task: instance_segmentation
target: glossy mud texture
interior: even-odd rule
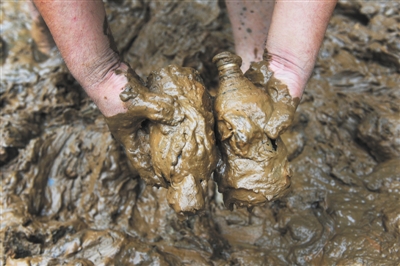
[[[148,185],[168,188],[167,199],[172,208],[181,215],[192,214],[204,210],[206,193],[208,182],[217,164],[217,153],[214,134],[214,121],[211,103],[211,98],[198,72],[191,68],[185,68],[171,65],[150,73],[146,86],[150,87],[150,91],[131,68],[127,73],[118,73],[127,77],[128,82],[120,96],[121,100],[128,106],[128,112],[105,119],[112,134],[123,145],[134,172],[138,172]]]
[[[0,222],[1,264],[62,265],[130,265],[134,264],[187,265],[397,265],[400,260],[399,153],[400,49],[398,45],[399,36],[400,8],[396,0],[382,3],[361,1],[339,2],[328,28],[314,72],[295,114],[293,123],[281,137],[287,148],[292,171],[291,192],[278,200],[251,209],[235,208],[231,211],[225,207],[214,183],[209,181],[203,213],[183,220],[167,203],[167,189],[149,187],[130,170],[127,156],[111,135],[101,115],[70,75],[56,53],[40,63],[33,60],[28,9],[23,1],[4,1],[2,5],[1,62],[0,98],[1,188],[2,218]],[[106,4],[111,28],[125,61],[130,63],[142,78],[167,65],[189,66],[198,70],[207,86],[215,96],[218,74],[211,58],[224,50],[233,51],[233,43],[225,8],[215,1],[207,2],[114,1]]]
[[[214,56],[213,61],[218,67],[220,82],[214,104],[214,111],[216,119],[221,157],[215,177],[219,190],[224,196],[224,203],[231,208],[233,204],[250,207],[280,198],[287,193],[290,186],[290,169],[288,164],[286,147],[279,136],[272,139],[268,137],[268,123],[274,113],[288,113],[284,105],[276,106],[267,92],[267,81],[265,87],[259,88],[246,78],[240,69],[242,61],[240,57],[229,52],[223,52]],[[271,75],[270,71],[263,72],[253,67],[251,71],[253,82],[258,83],[270,79]],[[279,88],[275,87],[274,93],[280,94],[283,89],[289,97],[287,87]],[[289,120],[293,118],[295,108],[291,108],[292,112]]]
[[[127,112],[110,117],[106,117],[105,120],[114,138],[125,147],[126,154],[130,162],[132,171],[138,173],[149,185],[166,187],[166,181],[161,177],[156,175],[153,168],[149,142],[149,128],[142,126],[146,119],[151,119],[161,123],[167,123],[172,126],[179,124],[183,120],[183,116],[179,111],[178,105],[172,97],[168,98],[162,97],[159,94],[151,93],[140,78],[133,70],[129,69],[126,73],[117,73],[126,77],[128,81],[120,95],[120,99],[124,102],[127,107]]]
[[[148,79],[148,86],[153,93],[164,93],[175,98],[180,112],[185,118],[175,126],[152,122],[149,124],[150,132],[149,141],[153,167],[157,176],[165,179],[168,185],[167,200],[176,212],[180,214],[192,214],[205,209],[205,198],[207,194],[208,183],[217,163],[217,153],[214,132],[214,120],[212,111],[211,98],[198,72],[191,68],[185,68],[174,65],[170,65],[157,71],[152,72]]]

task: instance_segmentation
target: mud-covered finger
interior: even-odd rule
[[[143,115],[148,119],[152,121],[170,125],[175,125],[179,123],[179,122],[183,120],[183,115],[178,105],[172,104],[173,105],[163,102],[153,101],[149,101],[145,107],[144,105]]]
[[[264,129],[264,131],[267,135],[269,138],[274,139],[278,138],[278,136],[284,132],[290,125],[292,121],[292,116],[288,113],[286,113],[274,112],[267,123],[267,124]]]

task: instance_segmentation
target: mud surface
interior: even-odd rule
[[[30,36],[31,20],[24,2],[2,2],[1,39],[2,75],[0,84],[1,116],[1,145],[0,156],[2,177],[1,264],[14,265],[21,261],[33,265],[129,265],[133,264],[194,265],[397,265],[400,260],[400,171],[399,166],[400,144],[399,111],[400,89],[399,5],[396,1],[380,3],[352,1],[339,3],[331,20],[315,70],[294,118],[294,123],[282,137],[292,167],[291,192],[280,200],[250,209],[226,209],[214,183],[208,182],[204,213],[183,220],[167,205],[167,189],[146,186],[129,168],[126,155],[111,135],[98,111],[70,75],[55,51],[47,60],[36,62],[32,60],[35,49]],[[144,77],[154,70],[170,64],[194,67],[202,76],[207,88],[216,89],[217,70],[210,60],[217,52],[234,49],[225,8],[216,2],[189,2],[115,1],[107,4],[110,23],[118,47],[127,61]]]

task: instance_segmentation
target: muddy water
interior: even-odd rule
[[[34,53],[29,33],[30,20],[25,2],[6,2],[2,4],[1,52],[2,74],[0,83],[1,115],[1,149],[2,195],[1,246],[2,264],[37,265],[127,265],[135,264],[176,265],[397,265],[400,260],[400,129],[399,113],[400,89],[399,5],[395,2],[377,3],[352,1],[339,3],[331,20],[315,70],[294,118],[294,122],[282,138],[287,147],[292,171],[292,191],[280,200],[250,209],[241,208],[231,211],[225,208],[213,181],[208,184],[204,213],[183,220],[167,205],[167,189],[147,187],[129,168],[125,154],[110,134],[102,117],[68,72],[55,51],[48,60],[32,61]],[[234,49],[225,8],[217,3],[183,3],[144,1],[115,1],[106,5],[111,25],[118,46],[126,60],[144,77],[157,68],[171,64],[193,67],[199,71],[211,93],[216,86],[217,72],[210,59],[219,52]]]

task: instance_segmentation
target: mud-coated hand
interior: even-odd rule
[[[126,73],[119,72],[116,74],[124,74],[128,80],[128,82],[123,91],[120,95],[120,99],[126,104],[127,112],[122,114],[120,119],[129,123],[129,125],[119,124],[118,129],[122,127],[135,131],[137,126],[139,126],[142,121],[146,119],[157,122],[170,125],[175,125],[183,119],[183,117],[177,103],[173,97],[166,94],[158,94],[150,92],[144,85],[133,70],[129,69]]]
[[[179,106],[173,97],[165,94],[158,94],[150,92],[143,84],[140,79],[133,70],[129,69],[126,73],[120,72],[116,74],[126,75],[128,82],[120,95],[121,100],[125,103],[127,111],[110,117],[106,117],[106,121],[111,132],[116,140],[120,142],[124,147],[128,158],[131,165],[148,184],[160,186],[165,186],[164,181],[157,177],[154,173],[151,162],[150,150],[148,136],[148,132],[145,132],[146,129],[141,126],[145,120],[150,120],[158,123],[170,125],[175,125],[184,119],[181,113]]]
[[[267,91],[270,96],[273,103],[273,111],[264,130],[267,135],[272,139],[275,139],[287,129],[291,124],[297,107],[299,102],[298,98],[293,99],[290,95],[287,86],[277,79],[272,75],[267,85]]]
[[[291,124],[293,119],[294,111],[291,110],[286,108],[284,108],[280,109],[274,110],[264,130],[268,137],[272,139],[277,139],[279,135],[281,135]],[[279,102],[277,105],[281,105]],[[283,106],[286,107],[288,106]]]
[[[272,139],[277,139],[291,124],[297,107],[299,102],[299,98],[292,98],[289,92],[287,85],[275,77],[273,72],[268,68],[268,62],[264,60],[256,63],[252,63],[249,70],[244,74],[253,84],[262,89],[270,96],[272,107],[272,112],[264,129],[264,132]]]

